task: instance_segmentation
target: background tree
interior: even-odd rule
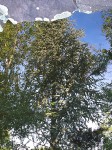
[[[103,50],[103,52],[108,54],[109,59],[112,60],[112,10],[106,10],[108,11],[104,11],[103,14],[103,21],[104,19],[103,27],[103,32],[105,33],[106,37],[110,44],[111,48],[111,49],[107,51],[105,50]]]
[[[112,149],[112,82],[108,84],[103,88],[105,96],[103,97],[107,100],[104,101],[107,101],[107,105],[103,108],[105,110],[103,110],[105,118],[104,117],[104,121],[102,125],[103,128],[106,128],[106,130],[107,131],[103,132],[104,137],[103,135],[104,139],[103,137],[104,141],[103,139],[103,148],[107,150],[108,150]]]
[[[101,137],[103,140],[103,142],[100,148],[101,149],[105,149],[109,150],[112,149],[112,144],[111,146],[112,140],[112,129],[111,125],[112,125],[111,113],[112,97],[111,99],[112,95],[112,85],[111,83],[107,83],[107,84],[108,85],[104,86],[103,91],[103,98],[105,102],[105,107],[102,107],[103,116],[103,120],[104,120],[102,123],[101,128],[102,130],[100,139]],[[106,36],[106,37],[110,44],[110,50],[103,49],[102,51],[105,56],[109,61],[108,60],[108,65],[110,64],[111,66],[112,54],[112,10],[108,10],[103,12],[103,18],[104,22],[103,23],[103,32]],[[111,70],[108,71],[111,73]]]

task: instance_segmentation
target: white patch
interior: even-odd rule
[[[7,19],[5,15],[0,15],[0,20],[4,21],[2,22],[5,23],[6,23],[8,19]]]
[[[43,21],[49,22],[50,20],[48,18],[44,18]]]
[[[50,21],[54,21],[60,19],[66,18],[71,16],[72,14],[73,13],[67,11],[65,12],[64,12],[60,14],[56,14],[52,20]]]
[[[4,21],[2,22],[5,23],[7,22],[7,17],[6,17],[8,14],[8,8],[6,6],[2,5],[0,5],[0,20]]]
[[[8,8],[6,6],[2,5],[0,5],[0,20],[4,23],[6,23],[8,19],[6,16],[8,15]],[[0,32],[4,31],[3,30],[2,26],[0,24]]]
[[[6,16],[8,15],[8,8],[6,6],[2,5],[0,5],[0,13]]]
[[[14,24],[16,24],[19,23],[12,18],[8,18],[8,20],[9,20]]]
[[[37,7],[35,8],[38,10],[41,8]]]
[[[3,29],[1,25],[0,26],[0,32],[3,32]]]
[[[92,12],[92,8],[91,7],[87,7],[87,8],[83,10],[82,8],[80,11],[80,9],[77,11],[82,12],[87,14],[91,14]]]
[[[98,124],[96,123],[98,122],[93,122],[90,120],[86,123],[89,129],[90,127],[92,130],[93,131],[99,128]]]
[[[91,11],[86,11],[83,13],[90,14],[93,12]]]
[[[91,14],[93,12],[91,11],[84,11],[83,9],[83,11],[79,9],[78,12],[86,13],[87,14]]]
[[[34,19],[36,20],[34,21],[43,21],[43,19],[38,17]]]

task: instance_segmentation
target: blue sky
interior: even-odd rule
[[[97,12],[90,14],[88,14],[76,12],[69,18],[76,21],[76,25],[75,27],[79,29],[83,29],[85,32],[85,37],[81,40],[88,43],[92,45],[98,49],[104,49],[102,48],[110,49],[110,47],[109,43],[106,39],[104,33],[103,34],[102,29],[103,21],[101,12]],[[112,66],[110,63],[107,68],[107,73],[106,71],[104,78],[105,76],[105,81],[110,82],[111,82],[112,78]]]
[[[104,35],[102,32],[102,27],[103,21],[102,17],[101,12],[91,13],[93,14],[88,14],[76,12],[69,18],[72,19],[76,21],[76,26],[74,27],[81,29],[79,28],[84,29],[85,33],[85,37],[82,40],[85,42],[87,42],[93,45],[97,48],[104,48],[109,49],[110,45],[109,47],[109,44]]]

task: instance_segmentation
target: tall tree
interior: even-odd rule
[[[45,113],[45,118],[43,123],[40,127],[41,132],[40,136],[40,140],[44,138],[50,145],[52,149],[59,149],[60,146],[63,149],[77,148],[81,146],[87,148],[86,143],[81,144],[82,141],[75,139],[80,130],[86,130],[87,126],[86,124],[88,119],[95,121],[100,117],[98,112],[102,103],[102,99],[100,93],[97,88],[98,79],[95,79],[95,75],[96,76],[103,72],[106,65],[106,58],[100,55],[102,54],[93,55],[88,47],[88,45],[80,42],[79,39],[82,35],[82,32],[73,28],[66,20],[49,23],[42,23],[34,24],[32,29],[33,30],[29,29],[30,34],[32,31],[34,38],[28,51],[28,54],[26,59],[27,63],[26,67],[25,65],[26,75],[25,82],[27,86],[26,90],[30,91],[27,93],[32,93],[33,105],[34,111],[40,111]],[[72,142],[76,140],[77,142]]]
[[[85,142],[83,142],[82,134],[88,130],[87,123],[88,120],[96,121],[100,120],[99,111],[100,107],[103,105],[102,100],[102,94],[98,88],[99,79],[97,77],[105,71],[107,61],[105,56],[100,54],[92,54],[88,45],[81,42],[79,38],[83,35],[82,31],[76,29],[66,20],[55,21],[51,23],[42,22],[24,23],[17,26],[13,26],[9,22],[1,35],[0,39],[1,47],[1,53],[0,57],[1,61],[1,71],[3,78],[1,81],[5,86],[4,90],[9,92],[2,92],[1,95],[0,103],[4,103],[1,106],[1,112],[5,112],[4,117],[1,117],[1,127],[5,126],[5,130],[14,130],[14,134],[21,137],[25,137],[32,134],[32,132],[36,134],[38,139],[42,144],[46,143],[50,145],[52,149],[82,149],[92,147]],[[80,134],[79,134],[81,130],[83,132]]]

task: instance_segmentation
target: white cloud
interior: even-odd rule
[[[6,6],[2,5],[0,5],[0,20],[4,21],[2,22],[5,23],[7,22],[7,17],[6,17],[8,14],[8,8]]]
[[[55,15],[53,19],[50,21],[54,21],[60,19],[66,18],[71,16],[73,14],[71,12],[67,11],[65,12],[64,12],[60,14]]]
[[[8,18],[8,20],[10,20],[13,24],[17,24],[17,20],[16,22],[13,18]]]
[[[39,17],[35,18],[35,21],[43,21],[43,19]]]
[[[4,23],[6,23],[8,19],[7,18],[6,16],[8,15],[8,8],[6,6],[2,5],[0,5],[0,20]],[[3,30],[2,26],[0,24],[0,32],[4,31]]]
[[[8,8],[6,6],[2,5],[0,5],[0,13],[3,15],[7,16],[8,14]]]
[[[49,22],[50,21],[49,18],[44,18],[43,21],[45,21]]]

